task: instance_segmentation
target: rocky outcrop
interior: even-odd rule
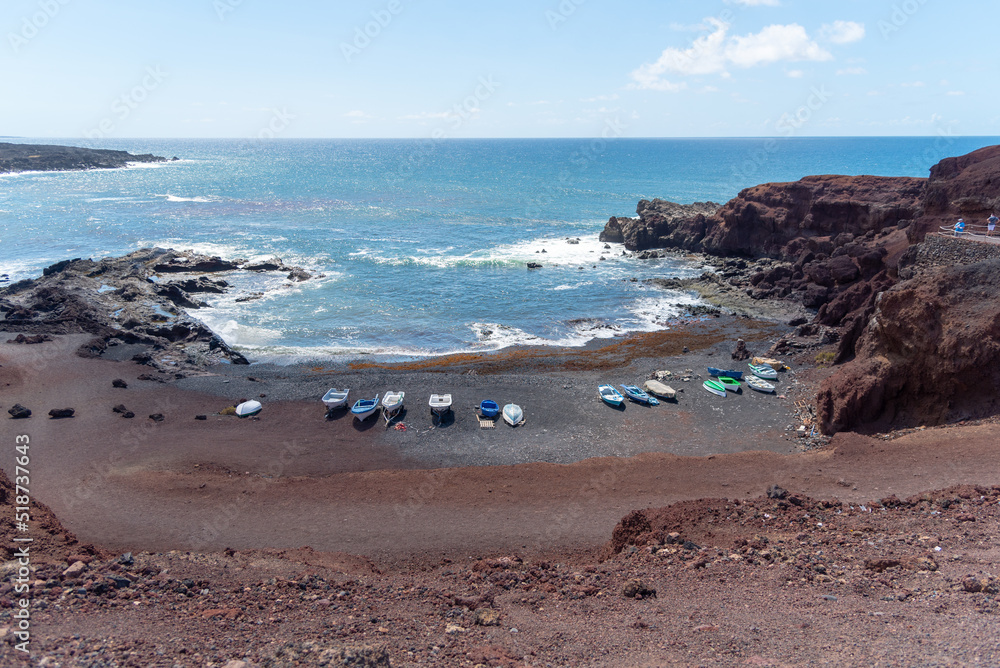
[[[52,145],[15,144],[0,142],[0,173],[30,171],[59,171],[118,168],[127,167],[128,163],[146,163],[165,162],[166,158],[150,154],[134,155],[124,151]]]
[[[973,225],[983,225],[991,213],[1000,212],[1000,146],[989,146],[962,156],[946,158],[930,168],[930,175],[923,198],[924,213],[913,232],[913,241],[921,241],[927,233],[936,231],[942,225],[952,226],[958,217],[963,217]]]
[[[0,330],[38,336],[60,334],[89,333],[96,337],[79,352],[88,356],[104,354],[109,345],[143,344],[148,350],[141,354],[145,363],[157,368],[166,364],[173,373],[218,362],[246,364],[247,360],[201,322],[183,309],[197,309],[206,305],[191,295],[198,293],[222,293],[230,286],[226,281],[197,274],[237,271],[243,262],[161,249],[144,249],[119,258],[105,258],[99,261],[80,259],[62,261],[46,268],[40,278],[19,282],[0,291]],[[280,272],[299,271],[297,267],[286,266],[278,260]],[[165,276],[178,277],[174,280],[164,280]]]
[[[638,218],[612,217],[606,225],[599,238],[601,242],[624,243],[628,250],[641,250],[677,246],[685,248],[689,247],[671,242],[670,236],[673,230],[684,221],[693,220],[703,220],[717,211],[721,205],[711,202],[698,202],[688,205],[684,205],[660,199],[640,201],[637,208]]]
[[[1000,408],[1000,327],[1000,258],[969,265],[934,268],[883,291],[874,301],[874,306],[857,343],[855,357],[824,382],[817,400],[823,432],[828,433],[851,429],[883,429],[908,426],[931,425],[995,414]]]

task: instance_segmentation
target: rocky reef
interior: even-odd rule
[[[0,142],[0,173],[31,171],[61,171],[120,168],[136,162],[143,163],[165,162],[166,158],[150,154],[134,155],[125,151],[52,145],[17,144]]]
[[[306,280],[311,277],[303,268],[287,266],[278,257],[266,262],[231,261],[192,253],[153,248],[140,250],[118,258],[65,260],[46,268],[41,277],[18,282],[0,291],[0,331],[39,335],[86,333],[94,338],[78,351],[85,356],[103,355],[110,348],[124,344],[141,344],[135,360],[162,371],[187,372],[215,363],[248,364],[246,358],[229,347],[221,338],[188,312],[208,305],[198,298],[199,294],[224,293],[230,284],[218,275],[237,271],[280,272],[290,281]]]
[[[752,300],[792,300],[813,312],[811,329],[835,328],[835,363],[857,362],[831,378],[817,401],[826,433],[878,424],[935,424],[969,414],[981,415],[992,410],[992,404],[958,388],[965,381],[945,378],[968,375],[947,358],[949,341],[926,341],[916,335],[926,323],[949,321],[949,314],[936,321],[907,309],[891,308],[898,282],[914,277],[941,255],[938,227],[951,224],[960,216],[983,221],[1000,206],[1000,146],[990,146],[960,157],[948,158],[931,167],[929,178],[821,175],[807,177],[792,183],[769,183],[742,190],[737,197],[712,212],[700,203],[686,207],[661,200],[639,201],[637,218],[611,218],[601,238],[620,241],[635,252],[664,247],[704,253],[720,258],[719,272],[732,287],[743,290]],[[957,239],[959,246],[944,253],[952,268],[992,258],[995,246]],[[948,313],[960,314],[979,292],[944,290],[933,303]],[[1000,363],[991,343],[969,339],[965,358]],[[881,349],[919,351],[913,356],[897,355],[889,363]],[[973,272],[936,280],[978,281],[984,275]],[[877,345],[872,331],[881,332],[886,341]],[[917,285],[899,285],[903,295]],[[979,311],[990,313],[985,303]]]

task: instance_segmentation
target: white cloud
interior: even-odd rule
[[[785,73],[790,78],[801,78],[805,75],[803,70],[794,69],[796,70],[790,70]]]
[[[353,118],[368,118],[369,116],[364,112],[360,110],[353,110],[343,114],[344,117]]]
[[[643,64],[630,74],[634,83],[629,87],[636,88],[676,92],[687,87],[685,83],[663,79],[664,75],[671,73],[683,76],[693,76],[715,74],[725,77],[729,76],[728,67],[750,68],[779,62],[822,61],[832,60],[833,56],[809,37],[805,29],[797,24],[767,26],[757,33],[740,36],[728,36],[729,24],[714,18],[707,18],[707,23],[715,30],[707,35],[697,38],[688,49],[669,47],[663,51],[657,61]]]
[[[965,91],[955,90],[951,90],[953,91],[948,91],[946,94],[950,96],[960,96],[965,95]]]
[[[820,38],[835,44],[846,44],[858,41],[864,38],[865,34],[865,28],[863,24],[850,21],[837,20],[830,24],[824,24],[820,30]]]
[[[451,112],[422,112],[418,114],[405,115],[397,117],[400,120],[418,120],[441,119],[447,119],[451,114]]]
[[[594,97],[588,98],[583,98],[579,101],[584,102],[613,101],[619,99],[619,95],[616,93],[609,95],[599,95]]]
[[[836,74],[839,76],[852,75],[863,75],[868,73],[866,69],[862,67],[851,67],[848,68],[837,70]]]

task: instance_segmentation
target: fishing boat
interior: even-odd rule
[[[620,386],[624,394],[631,400],[637,403],[649,405],[658,405],[660,402],[638,387],[633,385],[623,385]]]
[[[237,405],[235,409],[236,415],[241,418],[254,416],[261,412],[262,408],[261,403],[255,400],[250,400]]]
[[[772,367],[768,365],[762,365],[748,364],[749,367],[753,375],[766,380],[776,380],[778,377],[778,372]]]
[[[735,370],[724,370],[713,367],[707,367],[708,374],[715,377],[728,377],[737,380],[742,380],[743,372]]]
[[[484,418],[494,418],[498,416],[500,412],[500,407],[494,400],[483,400],[480,405],[480,415]]]
[[[665,399],[674,399],[676,396],[676,392],[673,388],[662,383],[656,380],[651,379],[644,382],[642,387],[647,393],[661,397]]]
[[[520,406],[511,403],[505,405],[502,410],[502,415],[505,422],[514,427],[523,422],[524,418],[523,412]]]
[[[360,399],[352,406],[351,411],[355,418],[361,421],[365,420],[375,413],[379,407],[379,396],[378,394],[372,399]]]
[[[775,387],[773,384],[769,383],[762,379],[755,376],[748,376],[745,381],[748,387],[754,390],[764,393],[771,393],[775,392]]]
[[[383,397],[381,405],[382,407],[382,414],[387,426],[403,410],[405,394],[403,391],[387,391]]]
[[[601,399],[610,405],[615,406],[621,406],[624,401],[623,395],[610,385],[600,385],[598,388],[598,392]]]
[[[725,397],[727,393],[725,386],[715,380],[704,380],[703,387],[710,392],[719,396]]]
[[[448,413],[451,409],[452,403],[452,394],[432,394],[429,400],[429,404],[431,413],[440,417],[442,417]]]
[[[330,388],[322,398],[322,400],[329,411],[346,405],[349,392],[349,389],[342,389]]]
[[[741,386],[740,381],[726,376],[719,376],[716,381],[725,387],[727,391],[734,392],[741,392]]]

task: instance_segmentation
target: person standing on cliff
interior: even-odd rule
[[[960,218],[956,223],[954,227],[954,236],[959,237],[964,232],[965,228],[965,224],[964,219]]]
[[[995,231],[996,225],[999,220],[995,214],[991,214],[987,221],[987,236],[992,236]]]

